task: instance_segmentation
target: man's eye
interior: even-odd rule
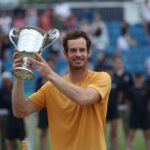
[[[76,52],[76,49],[71,49],[71,52]]]
[[[81,52],[84,52],[86,50],[84,49],[80,49]]]

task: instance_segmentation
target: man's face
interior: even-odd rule
[[[86,42],[84,38],[77,38],[79,39],[69,40],[68,43],[68,52],[65,52],[64,50],[64,54],[65,56],[68,60],[69,65],[71,68],[78,69],[84,68],[86,66],[88,57],[90,56],[90,51],[91,50],[87,51]]]
[[[116,58],[115,61],[115,65],[116,69],[123,69],[124,67],[124,63],[122,59],[120,58]]]
[[[144,76],[140,76],[135,78],[136,79],[136,83],[140,85],[142,87],[144,84]]]

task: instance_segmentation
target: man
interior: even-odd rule
[[[6,112],[8,113],[7,118],[7,120],[3,118],[2,122],[0,123],[4,126],[3,127],[2,133],[6,132],[4,133],[6,134],[2,136],[6,136],[7,140],[7,144],[6,149],[4,147],[4,150],[15,150],[17,149],[17,145],[16,140],[23,140],[25,137],[25,129],[24,120],[22,118],[18,118],[14,117],[12,110],[11,98],[12,94],[12,84],[11,73],[6,71],[2,74],[3,82],[3,86],[0,92],[1,94],[1,101],[3,105],[2,104],[3,111],[2,111],[6,118]],[[3,148],[2,146],[2,150],[3,150]],[[6,141],[2,141],[4,142]],[[2,144],[3,147],[3,143]]]
[[[110,140],[112,140],[108,143],[110,143],[110,149],[117,150],[118,150],[118,139],[117,135],[118,127],[118,108],[117,110],[118,106],[118,102],[120,98],[121,100],[122,94],[122,92],[120,90],[120,85],[118,81],[114,76],[114,64],[112,63],[106,63],[104,66],[104,70],[108,73],[110,74],[112,81],[111,86],[112,84],[111,89],[111,91],[109,97],[108,105],[107,118],[107,123],[110,123]]]
[[[48,80],[48,82],[26,100],[25,100],[24,96],[23,81],[17,78],[14,79],[12,98],[14,114],[18,117],[24,117],[45,107],[47,108],[48,117],[48,121],[50,129],[51,148],[55,150],[106,150],[105,137],[105,124],[107,108],[108,99],[110,91],[111,85],[111,78],[107,73],[103,72],[94,72],[87,69],[87,60],[91,53],[91,42],[89,38],[85,32],[78,30],[73,30],[66,35],[63,40],[63,45],[64,49],[63,52],[65,57],[68,61],[69,67],[69,74],[64,77],[65,78],[61,77],[53,71],[39,54],[35,53],[37,59],[28,58],[32,64],[36,64],[37,65],[32,65],[32,69],[38,71],[42,76]],[[16,59],[17,52],[15,52],[13,56],[14,60],[13,68],[14,67],[20,66],[22,63],[21,59]]]
[[[133,79],[130,73],[131,72],[126,71],[124,65],[124,61],[122,57],[118,56],[116,56],[114,60],[115,66],[115,72],[114,76],[118,81],[119,82],[122,94],[122,98],[119,98],[118,102],[119,104],[119,117],[121,118],[122,122],[123,129],[125,137],[126,138],[128,134],[128,124],[129,114],[129,110],[126,104],[127,97],[128,93],[128,89],[133,86]]]
[[[10,101],[10,97],[11,93],[9,96],[9,94],[11,90],[11,80],[10,73],[8,72],[3,72],[2,75],[2,86],[0,90],[0,149],[2,150],[6,150],[6,141],[7,125],[9,113]]]
[[[129,123],[129,131],[127,141],[127,149],[125,150],[132,150],[132,145],[134,137],[136,132],[139,128],[143,130],[146,142],[147,150],[150,150],[150,128],[148,112],[149,102],[149,92],[146,86],[145,85],[145,81],[143,73],[141,71],[137,71],[135,74],[135,85],[129,89],[128,102],[130,103],[128,103],[131,108]]]

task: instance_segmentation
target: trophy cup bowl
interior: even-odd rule
[[[10,40],[13,44],[18,53],[17,58],[21,58],[23,62],[22,66],[14,68],[13,67],[12,74],[18,78],[25,80],[32,80],[35,78],[35,74],[29,69],[31,64],[30,63],[28,60],[28,57],[36,58],[34,54],[35,51],[41,55],[45,49],[49,47],[51,45],[58,39],[59,35],[59,31],[56,29],[50,30],[48,33],[38,28],[30,26],[23,26],[21,27],[14,27],[10,30],[9,34],[9,38]],[[47,45],[45,44],[48,43]]]

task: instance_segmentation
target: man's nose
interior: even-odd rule
[[[81,56],[81,52],[79,50],[76,52],[76,56]]]

